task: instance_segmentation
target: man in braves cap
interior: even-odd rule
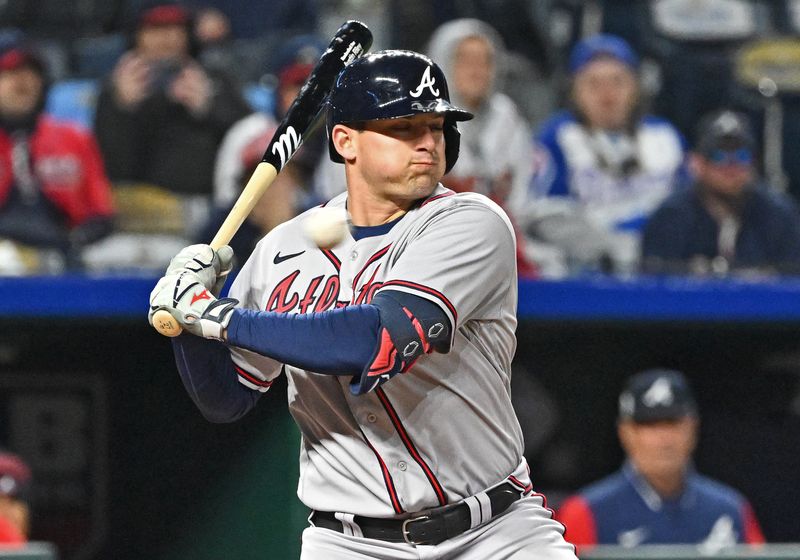
[[[30,469],[20,456],[0,449],[0,545],[19,544],[26,542],[29,534],[30,516],[29,502],[32,478]]]
[[[643,235],[642,260],[645,270],[653,272],[685,272],[721,275],[744,269],[757,269],[762,273],[786,272],[795,273],[800,270],[800,214],[793,199],[764,183],[757,172],[756,142],[750,121],[744,114],[728,109],[722,109],[708,114],[700,121],[695,145],[690,161],[693,179],[690,186],[675,193],[660,206],[649,221]]]
[[[749,502],[736,490],[696,472],[691,459],[697,440],[699,421],[698,406],[687,379],[681,372],[667,369],[649,369],[629,378],[619,398],[618,434],[627,458],[622,468],[612,475],[585,488],[566,500],[557,513],[557,517],[567,528],[566,539],[580,547],[596,544],[612,544],[629,547],[645,544],[707,544],[711,546],[725,546],[740,543],[759,543],[765,540]]]

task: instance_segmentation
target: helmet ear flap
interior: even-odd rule
[[[344,163],[344,160],[334,147],[332,137],[332,130],[335,123],[333,121],[333,113],[334,109],[329,101],[326,105],[326,131],[329,155],[331,160],[336,163]]]
[[[460,133],[457,127],[456,121],[453,119],[448,119],[450,122],[445,125],[444,135],[445,141],[445,154],[446,162],[445,173],[449,172],[455,164],[458,158],[460,147]]]

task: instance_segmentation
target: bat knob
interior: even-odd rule
[[[183,329],[176,319],[165,309],[162,309],[154,313],[152,320],[154,328],[161,334],[168,337],[175,337],[181,334]]]

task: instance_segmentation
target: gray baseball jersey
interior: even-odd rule
[[[530,481],[523,455],[523,437],[510,399],[510,375],[515,346],[517,287],[514,232],[506,214],[486,197],[470,193],[455,194],[440,185],[430,197],[414,208],[385,233],[355,240],[350,236],[329,251],[317,248],[302,234],[307,212],[273,230],[260,242],[234,282],[230,295],[250,309],[307,314],[345,305],[367,303],[381,290],[396,290],[416,295],[437,304],[450,320],[452,337],[449,353],[421,355],[411,369],[365,395],[355,396],[347,389],[350,378],[319,374],[284,365],[246,350],[230,348],[242,384],[264,392],[283,369],[287,375],[289,408],[302,433],[301,466],[298,494],[303,503],[315,510],[344,512],[373,517],[389,517],[456,502],[507,480],[530,492]],[[345,207],[346,193],[331,200],[329,206]]]

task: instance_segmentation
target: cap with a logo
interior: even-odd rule
[[[577,43],[572,49],[569,60],[569,73],[574,74],[580,71],[585,66],[595,59],[602,56],[613,58],[627,66],[635,73],[639,68],[639,58],[629,43],[619,36],[608,34],[598,34],[586,38]]]
[[[32,477],[30,469],[21,457],[9,452],[0,450],[0,495],[3,495],[27,501]]]
[[[675,370],[659,369],[651,369],[636,374],[630,378],[619,398],[619,419],[624,420],[631,420],[635,422],[650,422],[664,420],[674,420],[689,416],[697,416],[697,405],[687,380],[683,374]]]
[[[718,151],[733,152],[742,149],[752,150],[754,143],[754,138],[750,124],[745,115],[729,110],[720,110],[707,115],[700,120],[695,150],[699,153],[707,157]]]

